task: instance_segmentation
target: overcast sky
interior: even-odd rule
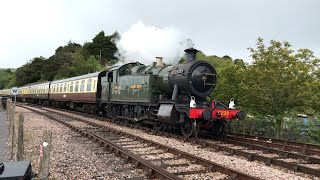
[[[82,44],[87,41],[91,41],[94,36],[103,29],[107,35],[117,31],[121,33],[125,32],[134,24],[141,20],[144,24],[161,28],[170,27],[176,28],[190,36],[197,48],[208,54],[212,54],[220,56],[229,55],[233,58],[241,58],[250,63],[248,47],[254,47],[258,37],[262,37],[267,41],[272,40],[289,41],[295,49],[300,48],[310,48],[319,58],[320,52],[319,44],[320,40],[320,0],[314,0],[187,0],[69,0],[0,0],[0,68],[18,68],[33,58],[39,56],[49,57],[54,54],[55,49],[61,45],[65,45],[70,40]]]

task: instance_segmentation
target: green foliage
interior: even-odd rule
[[[211,64],[211,65],[217,69],[228,67],[232,65],[233,63],[232,59],[228,56],[230,58],[221,58],[217,56],[213,55],[212,56],[208,56],[201,52],[198,52],[197,54],[197,58],[198,60],[202,60],[206,61]]]
[[[114,32],[112,35],[106,36],[105,35],[104,31],[102,31],[96,35],[92,40],[92,43],[87,43],[86,46],[84,46],[85,51],[88,52],[92,55],[94,55],[98,60],[100,57],[100,52],[101,54],[101,59],[100,64],[104,66],[106,64],[110,64],[110,60],[111,61],[118,58],[114,56],[117,51],[117,48],[115,43],[119,38],[120,37],[118,32]]]
[[[8,88],[8,84],[10,84],[10,82],[13,78],[14,80],[14,74],[11,69],[7,68],[9,69],[0,69],[0,89]]]
[[[86,60],[82,54],[81,55],[81,50],[78,50],[78,51],[74,53],[70,65],[61,67],[58,72],[54,79],[60,79],[77,76],[90,73],[99,71],[103,69],[95,58],[94,56],[88,57],[90,58]]]
[[[42,72],[44,63],[45,63],[45,58],[43,57],[37,57],[31,60],[26,64],[21,67],[18,68],[15,73],[16,80],[16,84],[17,86],[21,86],[27,84],[36,82],[41,79]]]
[[[65,46],[61,46],[56,49],[55,54],[62,53],[74,53],[81,48],[81,45],[73,42],[69,41],[67,45]]]
[[[304,112],[306,108],[310,108],[310,103],[314,97],[314,94],[309,90],[315,80],[310,73],[314,71],[314,67],[312,63],[314,58],[311,51],[299,50],[296,54],[290,47],[292,46],[287,42],[270,41],[270,47],[266,47],[263,43],[263,41],[260,37],[258,40],[256,49],[250,48],[251,56],[254,60],[252,65],[247,68],[245,72],[246,74],[244,81],[244,98],[243,98],[245,106],[252,112],[264,115],[273,115],[274,117],[283,115],[294,110]]]
[[[237,101],[242,98],[241,90],[242,88],[244,71],[246,67],[246,65],[243,60],[239,59],[237,59],[233,62],[231,57],[226,55],[223,57],[219,57],[214,55],[208,56],[201,52],[200,51],[197,55],[197,59],[206,61],[212,65],[216,69],[218,76],[218,82],[212,94],[210,95],[212,99],[216,99],[224,103],[226,103],[232,98],[236,99],[237,103],[242,101]]]

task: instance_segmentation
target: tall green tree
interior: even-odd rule
[[[310,102],[313,102],[313,98],[315,98],[315,94],[312,93],[311,88],[316,79],[312,75],[316,68],[315,63],[316,59],[311,50],[301,49],[296,52],[291,49],[291,45],[287,42],[271,41],[269,46],[265,46],[263,39],[259,38],[257,42],[257,48],[249,48],[253,62],[246,70],[245,82],[243,88],[243,104],[252,112],[263,115],[274,117],[280,135],[282,126],[283,116],[293,111],[304,112],[310,109]]]
[[[10,70],[12,69],[7,68],[9,69],[0,69],[0,89],[8,88],[8,85],[13,78],[14,78],[14,73]]]
[[[37,57],[35,58],[34,58],[27,63],[21,67],[18,68],[15,73],[16,84],[17,86],[21,86],[27,84],[37,82],[40,80],[42,75],[43,69],[45,62],[45,58],[43,57]]]
[[[106,64],[110,64],[111,60],[118,59],[114,56],[117,51],[116,42],[119,38],[120,37],[118,32],[115,32],[111,35],[105,35],[104,31],[100,31],[92,40],[92,43],[88,43],[85,47],[85,51],[88,51],[98,59],[100,59],[100,64],[104,66]],[[101,60],[100,57],[100,53],[101,55]]]
[[[75,52],[72,56],[72,60],[69,66],[62,66],[59,70],[54,79],[59,79],[77,76],[94,72],[101,71],[103,68],[95,58],[94,56],[90,56],[87,60],[82,54],[82,52],[80,48],[79,50]]]
[[[65,53],[57,53],[47,59],[44,66],[43,65],[42,79],[45,80],[51,81],[54,80],[61,68],[68,67],[72,64],[72,59],[73,61],[72,54],[73,53],[67,52]]]

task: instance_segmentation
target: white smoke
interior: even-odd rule
[[[138,61],[148,65],[155,61],[155,57],[158,56],[164,57],[163,61],[167,64],[176,64],[181,58],[184,54],[184,49],[192,47],[194,45],[191,40],[187,34],[182,32],[177,29],[171,27],[159,28],[152,26],[145,25],[142,21],[138,21],[138,22],[130,27],[128,31],[120,35],[120,40],[116,43],[118,50],[116,55],[121,61],[126,62],[134,62]]]

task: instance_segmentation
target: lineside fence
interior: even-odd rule
[[[9,132],[9,142],[10,160],[13,161],[22,161],[26,158],[24,150],[24,117],[23,113],[19,113],[19,117],[17,121],[14,116],[18,114],[14,112],[14,106],[11,100],[12,99],[7,99],[7,100],[5,104],[7,105],[3,106],[6,110]],[[40,159],[39,169],[38,174],[40,179],[48,179],[49,174],[50,158],[50,154],[52,138],[52,132],[47,130],[46,129],[43,133],[42,143],[38,146],[39,148],[39,152],[36,157]]]

